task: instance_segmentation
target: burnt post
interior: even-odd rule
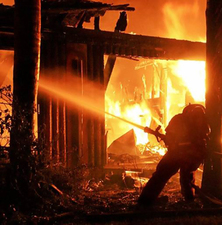
[[[52,93],[43,92],[41,88],[38,94],[38,100],[39,112],[38,110],[39,141],[41,142],[44,149],[44,161],[47,162],[67,164],[67,146],[66,139],[67,135],[66,130],[66,105],[64,100],[59,98],[54,95],[50,94]],[[41,42],[41,68],[40,83],[42,78],[52,83],[58,83],[60,79],[65,80],[66,72],[66,41],[65,36],[61,35],[57,33],[45,35],[44,36]]]
[[[206,17],[207,29],[206,59],[206,111],[210,126],[211,126],[211,137],[209,143],[209,153],[206,161],[204,167],[204,171],[202,185],[202,189],[214,195],[221,196],[222,185],[221,156],[221,123],[222,101],[221,102],[222,95],[221,91],[222,83],[222,22],[222,0],[208,0],[207,3]]]
[[[105,95],[104,76],[104,72],[103,65],[104,67],[103,57],[104,53],[100,45],[90,45],[90,43],[87,47],[87,57],[88,55],[87,63],[87,80],[90,86],[86,92],[89,98],[93,102],[95,102],[95,106],[101,109],[105,109]],[[89,111],[85,113],[85,117],[88,129],[84,131],[88,132],[87,133],[87,144],[86,148],[88,149],[88,165],[90,166],[101,167],[105,165],[106,161],[106,157],[105,134],[105,115],[97,114]],[[99,91],[100,95],[99,97],[98,94],[94,91],[100,87]]]

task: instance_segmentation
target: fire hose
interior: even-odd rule
[[[144,132],[152,134],[156,136],[158,142],[162,140],[164,140],[165,135],[160,133],[159,132],[159,131],[161,127],[160,125],[154,130],[146,126],[146,127],[143,126],[127,120],[123,118],[117,116],[107,112],[105,112],[106,114],[118,119],[122,121],[132,125],[144,131]],[[219,199],[213,196],[210,196],[203,191],[197,185],[193,184],[192,183],[193,189],[194,187],[196,193],[200,195],[200,197],[201,197],[209,201],[214,204],[222,206],[222,201]]]
[[[199,196],[203,198],[204,199],[205,199],[214,204],[222,206],[222,200],[219,199],[213,196],[210,196],[207,194],[196,185],[194,184],[192,184],[192,186],[195,190],[196,193],[200,195]]]
[[[166,135],[159,133],[159,131],[161,128],[160,124],[155,130],[154,130],[149,127],[146,126],[146,127],[143,126],[135,123],[131,121],[125,119],[112,114],[107,112],[104,113],[106,114],[113,117],[118,119],[129,124],[134,126],[135,127],[140,129],[147,133],[155,135],[156,138],[159,143],[162,139],[163,141],[165,136]]]

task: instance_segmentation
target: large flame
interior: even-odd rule
[[[205,100],[205,62],[203,61],[189,61],[179,60],[171,65],[173,72],[176,76],[180,77],[184,85],[190,92],[195,101],[200,102],[204,102]]]
[[[136,87],[135,76],[142,80],[143,86],[143,90],[140,89],[139,93],[144,93],[143,100],[147,101],[153,98],[157,98],[161,95],[165,100],[164,125],[166,126],[169,121],[175,114],[180,113],[187,103],[205,103],[205,62],[201,61],[188,61],[183,60],[175,61],[164,61],[158,60],[154,61],[150,60],[141,60],[134,68],[142,74],[142,78],[129,69],[125,65],[125,71],[121,73],[127,74],[127,78],[134,80],[130,83]],[[201,3],[197,0],[193,0],[185,3],[180,1],[176,2],[167,1],[166,3],[163,3],[161,8],[162,14],[161,20],[165,26],[162,32],[161,36],[165,36],[171,38],[205,42],[205,25],[200,18],[205,19],[205,6],[206,0]],[[124,102],[124,107],[122,107],[121,97],[119,97],[118,102],[113,99],[106,104],[108,108],[106,110],[125,118],[126,118],[140,124],[150,126],[152,117],[147,104],[136,103],[126,106],[126,102]],[[166,86],[164,94],[160,88],[161,82],[161,68],[166,70]],[[147,135],[144,136],[135,129],[135,132],[137,136],[137,144],[148,143]],[[118,133],[127,131],[130,128],[126,126],[126,124],[119,125],[114,129],[115,125],[113,124],[113,130],[118,130]],[[119,68],[115,70],[118,74],[121,66],[115,65]],[[153,80],[149,79],[153,76]],[[164,109],[160,107],[160,111]],[[146,118],[146,122],[142,120]],[[155,29],[158,30],[158,29],[155,25]],[[124,126],[126,130],[123,130]]]
[[[198,20],[200,16],[203,17],[205,16],[205,12],[200,10],[201,6],[201,5],[200,1],[196,0],[191,1],[193,2],[186,1],[188,2],[185,4],[181,2],[178,1],[177,3],[169,2],[165,3],[162,10],[163,11],[164,21],[166,29],[166,33],[169,38],[183,39],[197,41],[205,41],[205,31],[204,33],[205,24]],[[203,0],[202,3],[203,5],[205,0]]]
[[[106,95],[106,111],[113,114],[143,126],[150,126],[152,119],[158,122],[148,107],[147,101],[151,98],[151,96],[146,85],[147,84],[146,77],[155,76],[158,78],[161,75],[155,72],[161,64],[168,70],[167,84],[166,93],[164,93],[166,101],[166,108],[165,112],[166,122],[165,126],[175,114],[180,113],[187,103],[200,103],[204,104],[205,100],[205,62],[197,61],[186,61],[182,60],[176,61],[162,61],[158,60],[154,62],[147,63],[147,65],[155,64],[156,68],[153,72],[153,74],[149,74],[150,72],[141,76],[141,83],[143,83],[143,89],[137,91],[141,93],[147,91],[147,93],[144,93],[141,101],[137,102],[132,99],[132,101],[120,101],[123,100],[122,96],[117,100],[111,98],[110,96]],[[137,139],[137,145],[141,144],[145,145],[149,142],[147,134],[141,130],[133,127],[130,125],[112,118],[107,118],[107,129],[109,129],[108,140],[108,145],[112,143],[112,141],[116,139],[131,129],[134,129]],[[160,153],[161,155],[164,154],[165,150],[153,146],[153,150]],[[153,86],[157,94],[152,97],[158,98],[160,93],[160,88]],[[141,69],[145,62],[143,61],[135,67]],[[191,96],[187,99],[187,92]],[[146,69],[142,72],[146,71]],[[160,84],[160,82],[156,82]]]
[[[106,97],[106,111],[110,113],[145,127],[150,125],[151,118],[151,114],[145,103],[143,102],[140,104],[128,104],[124,105],[122,104],[118,101],[115,102],[107,96]],[[135,129],[134,130],[136,137],[136,144],[144,144],[144,145],[148,142],[148,138],[146,133],[142,130],[134,127],[131,125],[123,122],[114,118],[107,116],[106,117],[107,121],[106,125],[109,133],[108,134],[108,146],[114,140],[131,129]]]

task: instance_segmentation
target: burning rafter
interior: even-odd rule
[[[129,6],[129,4],[117,5],[78,0],[71,1],[67,0],[60,1],[54,0],[44,0],[42,3],[42,27],[51,29],[55,31],[61,31],[61,26],[66,35],[67,39],[72,41],[81,43],[102,45],[105,54],[112,54],[123,57],[139,57],[161,59],[171,59],[176,60],[180,59],[199,60],[205,60],[205,43],[195,42],[165,38],[126,34],[115,32],[98,31],[82,29],[74,29],[81,26],[84,21],[89,21],[91,17],[96,17],[104,15],[107,10],[118,10],[131,11],[135,9]],[[13,20],[12,20],[14,11],[14,7],[0,5],[0,49],[13,49]],[[45,32],[43,36],[47,36],[49,32]],[[65,27],[67,26],[73,26],[71,27]]]
[[[98,2],[94,2],[82,0],[65,0],[61,1],[55,0],[42,0],[42,28],[46,28],[58,26],[69,26],[76,27],[80,25],[78,23],[89,22],[92,17],[104,16],[107,10],[126,11],[134,11],[135,9],[134,7],[130,7],[129,4],[116,5]],[[9,27],[13,28],[14,24],[13,17],[14,19],[14,6],[11,7],[0,4],[0,27]]]
[[[131,11],[133,11],[136,9],[132,7],[129,7],[129,4],[117,5],[110,4],[98,2],[85,1],[81,0],[69,1],[71,0],[67,0],[65,1],[43,1],[42,4],[42,12],[43,24],[44,24],[48,27],[54,26],[59,21],[60,25],[64,26],[81,27],[84,21],[85,22],[89,22],[92,17],[97,17],[104,16],[107,10]]]

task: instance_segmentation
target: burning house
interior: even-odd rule
[[[126,217],[130,220],[142,215],[150,219],[154,216],[160,218],[174,214],[178,216],[183,215],[212,213],[211,206],[216,206],[216,213],[220,212],[222,183],[221,150],[221,23],[222,1],[210,0],[204,6],[202,1],[193,1],[161,0],[151,1],[147,7],[133,0],[128,0],[130,4],[114,3],[96,2],[77,0],[41,0],[41,39],[40,76],[38,82],[37,111],[35,115],[38,140],[33,148],[26,148],[25,141],[20,144],[21,148],[9,148],[17,154],[10,162],[13,183],[6,183],[9,179],[2,179],[3,186],[14,187],[10,198],[9,214],[18,215],[17,206],[11,203],[11,199],[19,202],[19,210],[22,200],[31,204],[28,191],[33,176],[34,195],[40,200],[40,209],[37,217],[33,212],[30,221],[56,222],[68,217],[78,217],[82,208],[86,213],[81,214],[88,220],[107,221],[107,216],[111,221],[114,217],[122,219]],[[196,171],[196,184],[191,185],[199,194],[190,205],[181,193],[182,185],[179,181],[179,172],[169,179],[160,197],[167,197],[167,202],[158,202],[153,209],[141,214],[134,211],[134,206],[138,206],[138,196],[147,181],[153,178],[151,174],[167,149],[152,134],[144,133],[144,128],[151,129],[161,128],[163,133],[169,121],[189,103],[198,103],[205,105],[207,118],[212,130],[208,141],[209,151],[204,163]],[[2,105],[12,100],[12,94],[5,94],[12,84],[13,65],[18,66],[17,60],[13,61],[14,52],[18,52],[16,42],[18,38],[14,25],[14,14],[19,7],[0,5],[0,85],[6,87],[0,91],[0,115],[3,111],[6,120],[0,123],[1,142],[5,128],[10,127],[10,109],[3,110]],[[47,163],[43,167],[40,159],[40,170],[35,173],[29,159],[26,155],[43,156]],[[199,15],[199,10],[203,15],[206,9],[207,40],[205,44],[204,18],[200,19],[200,23],[192,23]],[[14,72],[23,88],[32,86]],[[193,127],[187,132],[197,139],[196,131]],[[139,20],[132,16],[136,10],[140,11]],[[192,153],[185,160],[192,163]],[[0,157],[2,150],[5,143],[0,142]],[[11,194],[11,189],[5,191],[2,187],[1,192]],[[9,174],[4,167],[1,174]],[[164,178],[164,174],[159,176],[160,183]],[[174,160],[172,164],[177,165],[178,157]],[[162,172],[169,173],[169,167]],[[11,140],[21,140],[23,136]],[[18,198],[21,189],[23,194]],[[23,25],[23,32],[27,28]],[[27,79],[31,73],[27,72]],[[198,120],[194,119],[192,125]],[[77,220],[82,220],[81,215]],[[14,192],[15,187],[19,190]]]
[[[155,129],[159,124],[164,128],[172,116],[180,111],[187,104],[197,102],[205,103],[204,77],[204,62],[206,58],[206,48],[205,43],[201,42],[174,39],[126,33],[127,20],[126,14],[136,9],[128,4],[121,4],[117,5],[97,2],[83,1],[55,1],[42,1],[42,31],[40,87],[38,97],[38,123],[39,137],[44,138],[48,152],[48,156],[53,163],[60,163],[68,167],[73,167],[78,163],[84,163],[90,166],[102,167],[108,164],[108,153],[117,151],[111,145],[120,137],[126,135],[125,143],[133,138],[132,144],[129,149],[141,143],[144,147],[148,142],[147,136],[141,129],[131,132],[133,127],[126,122],[122,125],[119,120],[111,115],[118,116],[141,126],[150,126]],[[14,10],[13,6],[0,5],[1,18],[0,31],[0,49],[13,51],[13,21],[11,20]],[[112,31],[101,30],[100,22],[108,11],[116,11],[121,13]],[[148,140],[151,146],[157,144],[151,135]],[[91,20],[93,24],[91,28],[85,28],[85,23]],[[199,86],[203,89],[199,97],[195,92]],[[193,79],[199,72],[198,85]],[[145,147],[136,154],[143,153]],[[194,84],[194,88],[188,86]],[[192,82],[187,79],[191,78]]]

